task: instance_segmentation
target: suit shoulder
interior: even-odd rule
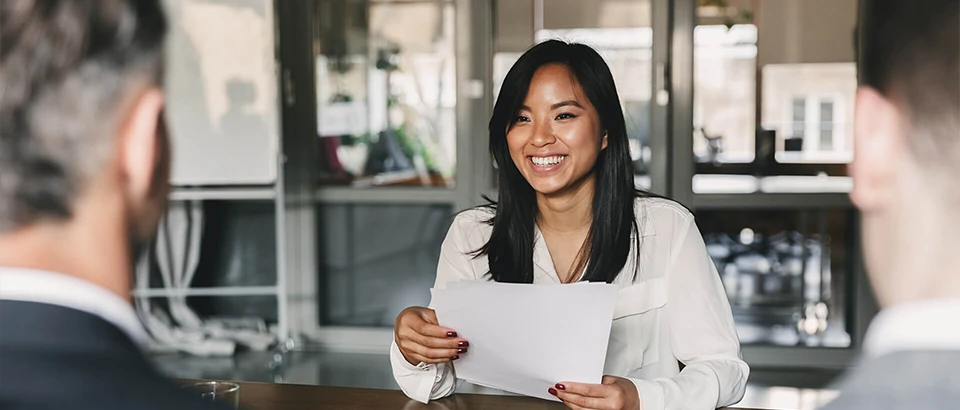
[[[840,395],[823,409],[891,409],[922,408],[939,409],[954,408],[960,400],[960,374],[955,369],[960,366],[960,352],[920,351],[906,351],[888,354],[880,357],[865,360],[856,368],[845,375],[836,387],[840,390]]]

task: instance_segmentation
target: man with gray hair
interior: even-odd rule
[[[166,204],[169,148],[163,126],[162,55],[167,25],[158,0],[0,0],[0,409],[203,409],[208,407],[155,372],[137,345],[145,333],[130,303],[134,257],[152,235]]]
[[[873,288],[882,309],[871,324],[863,345],[862,361],[840,383],[841,395],[827,409],[955,409],[960,407],[960,202],[957,179],[960,175],[960,0],[865,0],[861,1],[860,70],[861,81],[855,108],[855,159],[850,169],[855,183],[850,197],[861,211],[864,256]]]

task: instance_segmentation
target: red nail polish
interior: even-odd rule
[[[458,346],[461,347],[467,347],[469,346],[469,342],[465,341],[460,341],[459,343],[458,341]]]
[[[556,383],[556,388],[560,390],[564,390],[566,389],[565,385],[558,383],[557,385]]]
[[[548,391],[550,394],[556,396],[558,394],[557,390],[553,388],[549,388]]]
[[[447,332],[447,337],[456,337],[459,335],[455,332]]]
[[[457,360],[461,357],[458,355],[456,355],[452,357],[451,360]]]
[[[467,351],[468,350],[461,347],[457,349],[457,353],[466,353]]]

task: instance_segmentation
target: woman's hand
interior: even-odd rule
[[[460,354],[466,353],[469,343],[465,340],[457,337],[457,333],[453,330],[439,326],[435,311],[424,307],[410,307],[401,312],[398,316],[395,323],[395,339],[401,353],[410,364],[415,365],[422,363],[433,364],[447,362],[458,359]]]
[[[571,409],[578,410],[642,410],[641,401],[635,384],[630,380],[618,377],[604,376],[601,384],[590,384],[561,382],[548,391],[562,400],[564,404]]]

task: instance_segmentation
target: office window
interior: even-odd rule
[[[806,120],[805,122],[806,114],[806,102],[805,98],[794,98],[792,105],[792,127],[790,135],[790,138],[804,138],[805,134]]]
[[[820,101],[820,128],[820,144],[819,149],[822,151],[833,151],[834,122],[833,118],[834,112],[834,104],[831,100]]]
[[[784,151],[795,152],[802,151],[806,128],[806,99],[796,97],[792,99],[791,118],[791,123],[788,137],[784,141]]]
[[[813,95],[795,96],[789,99],[789,118],[780,123],[767,122],[767,126],[775,130],[783,130],[786,137],[780,140],[776,155],[777,162],[786,163],[844,163],[852,159],[852,142],[849,137],[852,133],[850,122],[841,120],[848,114],[843,112],[845,98],[835,94],[829,95]]]
[[[779,163],[800,164],[818,163],[823,164],[845,164],[853,159],[853,103],[856,92],[856,69],[853,63],[832,64],[770,65],[764,68],[764,109],[762,117],[763,128],[774,131],[777,137],[775,158]]]

